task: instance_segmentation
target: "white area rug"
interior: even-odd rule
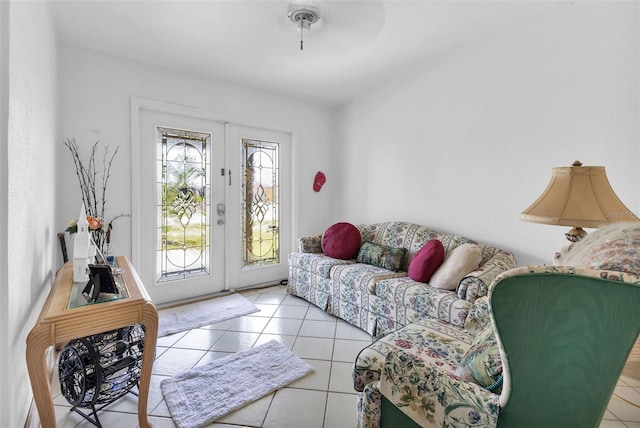
[[[232,294],[227,296],[215,298],[190,304],[159,310],[159,318],[158,337],[160,337],[210,324],[245,315],[258,311],[260,310],[247,299],[238,294]]]
[[[277,341],[273,340],[260,346],[233,354],[196,368],[161,382],[161,389],[174,422],[178,428],[193,428],[204,427],[223,416],[291,383],[296,380],[313,372],[313,368],[290,351]]]

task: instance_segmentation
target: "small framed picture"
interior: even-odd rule
[[[97,264],[99,265],[90,264],[89,267],[90,272],[89,275],[89,280],[82,293],[89,302],[93,302],[97,301],[99,294],[104,293],[119,294],[119,290],[112,274],[111,266],[104,264]]]

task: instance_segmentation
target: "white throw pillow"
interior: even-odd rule
[[[455,290],[464,276],[478,268],[482,258],[480,247],[478,245],[468,243],[459,246],[455,248],[446,255],[442,264],[435,272],[429,281],[429,285],[436,288],[450,290]]]

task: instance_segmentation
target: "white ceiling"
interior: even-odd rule
[[[157,1],[53,0],[51,4],[60,41],[104,51],[193,75],[207,77],[291,96],[301,97],[325,104],[339,104],[387,80],[403,74],[413,65],[427,61],[458,45],[474,41],[536,17],[559,3],[532,1],[435,1],[419,0],[353,1],[327,0],[318,2],[322,19],[304,34],[304,50],[300,52],[300,34],[287,16],[290,3],[306,3],[313,0],[276,1],[266,0],[243,0]]]

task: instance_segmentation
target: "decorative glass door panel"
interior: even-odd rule
[[[161,178],[157,209],[162,220],[158,223],[158,238],[156,243],[158,255],[157,274],[157,282],[168,281],[209,274],[210,218],[209,212],[210,186],[209,180],[210,174],[209,154],[211,141],[211,134],[159,127],[157,131],[158,150],[157,171]]]
[[[290,253],[292,224],[291,205],[291,159],[290,134],[266,129],[229,124],[227,130],[226,157],[226,165],[232,172],[231,179],[227,180],[226,252],[225,265],[229,285],[234,288],[275,283],[287,277],[288,271],[286,254]]]
[[[291,133],[218,122],[210,119],[211,114],[206,111],[149,100],[135,99],[132,103],[132,180],[134,184],[132,203],[132,252],[136,268],[153,301],[159,304],[205,296],[224,290],[276,283],[288,277],[287,254],[291,251],[293,222],[291,198]]]
[[[216,214],[216,207],[225,203],[225,176],[213,173],[225,167],[224,125],[206,118],[207,114],[199,110],[164,104],[158,108],[152,101],[149,108],[140,107],[136,126],[140,136],[133,140],[134,165],[133,230],[133,254],[138,272],[154,302],[161,303],[185,300],[216,293],[225,289],[225,225]]]
[[[280,226],[279,207],[279,160],[278,143],[274,143],[247,139],[242,139],[242,193],[243,197],[241,202],[242,222],[242,266],[257,266],[275,264],[280,262],[279,230]]]

